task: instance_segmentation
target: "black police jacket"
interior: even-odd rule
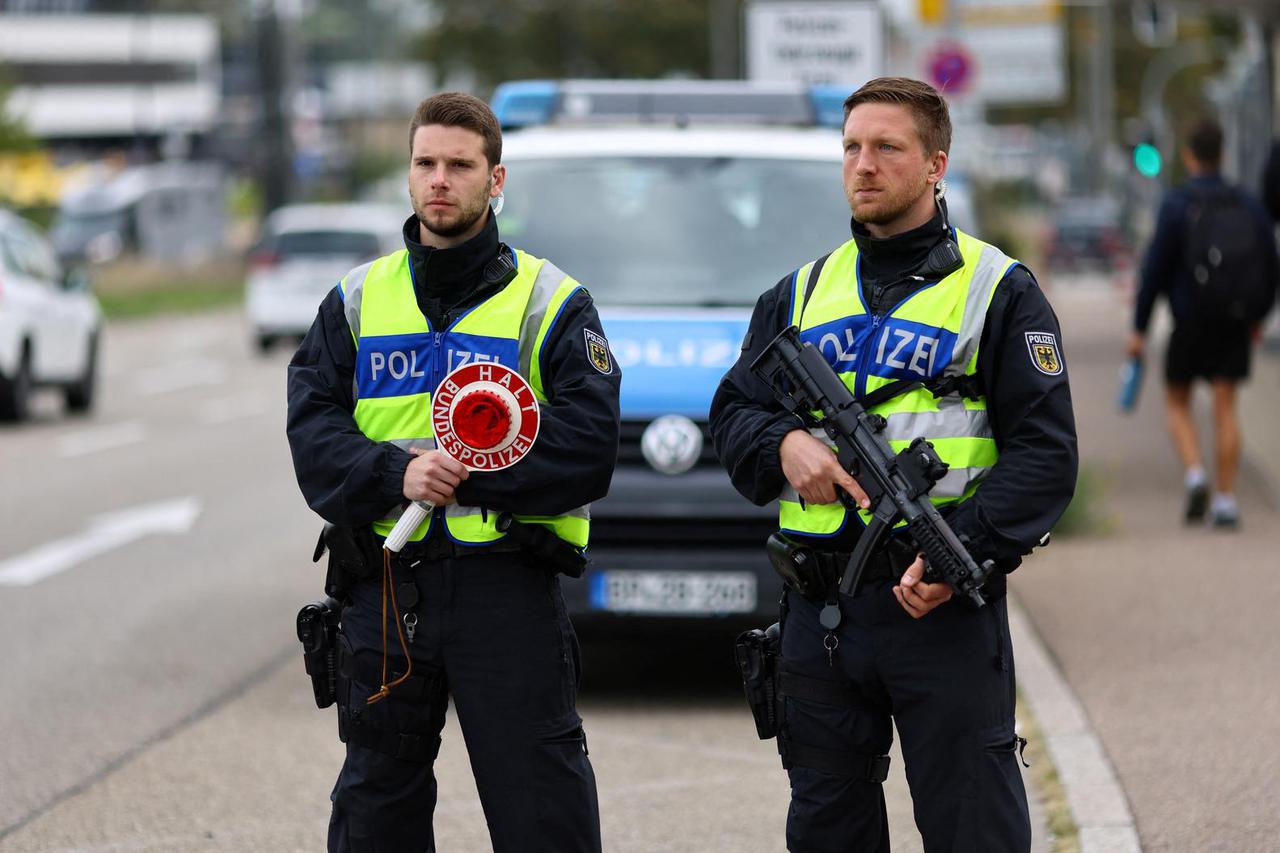
[[[1058,321],[1032,274],[1020,264],[1009,271],[996,290],[986,316],[977,367],[1000,457],[970,499],[943,511],[956,533],[968,536],[975,558],[993,558],[1004,572],[1012,571],[1058,520],[1073,496],[1077,471],[1076,432]],[[740,357],[721,382],[710,407],[712,442],[738,491],[759,506],[777,498],[786,482],[778,459],[780,441],[801,424],[775,401],[771,391],[748,367],[775,335],[789,324],[790,273],[758,299]],[[859,245],[864,298],[872,314],[887,314],[913,292],[939,279],[925,273],[923,281],[904,278],[924,265],[931,249],[948,235],[941,212],[928,225],[885,239],[875,239],[860,225],[853,222],[853,234]],[[1034,332],[1054,335],[1064,369],[1052,376],[1036,365],[1026,334]],[[862,529],[853,524],[839,541],[825,540],[823,548],[849,550]]]
[[[607,373],[594,366],[586,350],[586,330],[604,338],[597,312],[587,291],[581,288],[567,300],[544,342],[541,370],[548,401],[542,406],[539,436],[526,458],[506,470],[473,474],[455,490],[459,504],[532,515],[555,515],[602,498],[608,491],[618,447],[620,369],[614,360]],[[404,502],[403,477],[411,455],[389,442],[376,442],[363,435],[355,424],[353,385],[356,351],[337,286],[323,300],[311,328],[289,364],[287,433],[298,483],[309,506],[329,522],[350,526],[368,525]],[[449,250],[426,247],[418,243],[418,221],[412,216],[405,224],[405,240],[413,270],[419,306],[434,328],[445,328],[466,310],[500,291],[510,279],[511,270],[496,261],[500,246],[495,219],[491,214],[482,234]]]

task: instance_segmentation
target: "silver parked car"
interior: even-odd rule
[[[401,227],[407,215],[393,207],[365,204],[313,204],[288,206],[277,209],[266,218],[261,239],[250,252],[246,292],[246,309],[257,346],[265,353],[278,339],[299,337],[305,334],[315,317],[318,304],[350,269],[374,258],[402,248]]]

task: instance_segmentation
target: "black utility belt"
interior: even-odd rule
[[[481,544],[464,544],[433,533],[423,540],[407,543],[398,554],[393,555],[393,561],[399,564],[412,564],[420,562],[473,556],[494,553],[509,553],[521,551],[522,545],[508,537]],[[381,547],[376,552],[377,559],[381,561]],[[378,540],[377,544],[381,546],[383,540]]]
[[[773,534],[767,542],[767,552],[774,569],[789,587],[813,601],[826,601],[840,582],[848,568],[852,552],[821,550],[801,540],[793,538],[779,531]],[[888,580],[897,581],[914,560],[917,552],[907,542],[891,539],[869,555],[855,593],[873,583]]]
[[[914,560],[914,554],[907,554],[882,549],[872,553],[868,560],[859,586],[884,580],[898,580]],[[852,556],[852,552],[840,551],[836,552],[814,551],[815,557],[820,561],[826,561],[837,576],[844,572]]]

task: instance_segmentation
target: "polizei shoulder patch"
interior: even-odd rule
[[[1025,333],[1031,359],[1036,369],[1045,374],[1052,376],[1061,374],[1063,370],[1063,365],[1056,337],[1053,333],[1038,331],[1029,331]]]
[[[584,329],[586,347],[588,358],[592,366],[602,374],[609,375],[613,373],[614,369],[607,339],[590,329]]]

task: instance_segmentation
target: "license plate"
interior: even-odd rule
[[[749,572],[675,572],[618,570],[599,572],[590,575],[590,602],[594,609],[616,612],[656,615],[697,615],[754,612],[757,599],[756,576]]]

